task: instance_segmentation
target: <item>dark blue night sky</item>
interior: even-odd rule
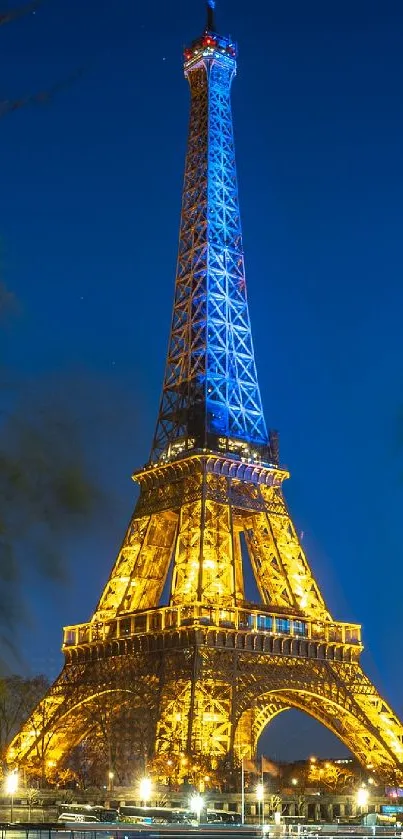
[[[403,304],[403,5],[397,0],[342,0],[338,3],[217,0],[217,27],[239,42],[238,76],[233,86],[233,107],[250,310],[261,390],[268,426],[280,429],[281,459],[292,471],[286,495],[318,581],[334,616],[364,624],[364,667],[400,714],[403,710],[401,668],[403,460],[402,456]],[[35,387],[51,381],[67,393],[84,424],[92,468],[109,499],[107,516],[66,547],[69,581],[59,589],[29,579],[31,626],[20,634],[30,671],[58,675],[61,625],[88,620],[105,583],[132,510],[135,493],[129,474],[147,460],[157,412],[171,314],[189,98],[182,72],[182,47],[204,27],[203,0],[143,3],[128,0],[51,0],[35,13],[0,29],[2,78],[0,100],[44,89],[82,68],[82,74],[47,103],[21,110],[0,120],[2,163],[0,214],[4,280],[20,300],[21,313],[7,337],[6,360],[20,378]],[[264,736],[264,749],[280,757],[344,753],[333,737],[295,712],[293,727],[284,713]]]

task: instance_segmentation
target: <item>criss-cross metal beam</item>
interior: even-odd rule
[[[222,447],[268,446],[268,438],[257,377],[248,309],[230,96],[231,84],[236,71],[236,47],[229,39],[212,34],[214,2],[208,2],[208,29],[185,53],[185,73],[191,90],[191,108],[187,155],[186,159],[174,304],[162,398],[152,452],[153,461],[177,445],[187,449],[204,447],[217,448],[218,440]]]

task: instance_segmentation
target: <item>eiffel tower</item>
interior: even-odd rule
[[[277,434],[267,432],[256,372],[247,301],[230,98],[230,87],[236,72],[237,44],[216,32],[213,0],[208,0],[205,32],[184,51],[184,72],[190,86],[191,102],[173,313],[161,402],[149,463],[134,475],[141,491],[118,557],[93,615],[89,622],[64,629],[65,664],[62,672],[9,747],[8,760],[12,765],[55,764],[91,733],[97,714],[108,706],[108,714],[144,720],[148,755],[200,757],[213,768],[227,760],[236,766],[242,757],[254,757],[260,734],[276,715],[290,708],[301,709],[333,732],[365,766],[384,778],[403,778],[403,726],[360,667],[361,640],[360,626],[334,620],[311,571],[282,494],[282,481],[290,476],[280,465]],[[243,560],[247,553],[261,599],[253,604],[245,599]],[[169,605],[161,607],[161,595],[170,578]]]

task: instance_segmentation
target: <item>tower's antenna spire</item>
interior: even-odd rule
[[[213,32],[215,31],[214,14],[215,4],[215,0],[207,0],[207,24],[206,29]]]

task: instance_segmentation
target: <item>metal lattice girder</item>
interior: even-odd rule
[[[170,681],[166,683],[161,703],[161,710],[156,737],[156,753],[168,753],[202,755],[209,756],[214,760],[224,757],[228,754],[230,742],[231,722],[231,696],[225,683],[219,685],[215,679],[198,681],[193,687],[191,682],[175,682],[175,687]]]
[[[268,439],[257,378],[247,301],[230,97],[231,84],[236,68],[235,56],[208,49],[195,56],[184,66],[191,93],[191,111],[184,183],[175,296],[163,392],[151,459],[156,459],[179,439],[188,447],[206,445],[210,433],[266,446]]]
[[[263,603],[272,603],[280,607],[288,607],[321,620],[331,620],[331,617],[311,571],[294,526],[284,503],[280,505],[281,491],[276,487],[264,487],[259,488],[266,505],[266,512],[244,518],[244,529],[255,577]],[[272,504],[277,501],[277,505]]]
[[[260,734],[276,713],[291,707],[297,708],[308,713],[336,734],[364,765],[369,766],[386,775],[398,767],[403,770],[403,726],[396,716],[358,665],[331,661],[312,660],[308,662],[291,658],[278,661],[277,670],[269,672],[267,659],[259,658],[260,667],[255,663],[247,674],[245,666],[243,672],[245,690],[238,706],[241,713],[239,726],[244,727],[243,716],[250,722],[252,710],[252,735],[251,750],[255,749]],[[279,703],[279,708],[273,707],[273,702]]]
[[[157,719],[158,660],[153,662],[143,655],[138,654],[129,658],[95,659],[65,667],[44,698],[30,716],[26,723],[14,739],[8,751],[8,760],[13,764],[23,764],[28,767],[40,767],[44,769],[46,765],[60,763],[78,743],[90,736],[98,717],[106,713],[116,716],[124,714],[133,718],[133,711],[137,711],[139,720],[146,720],[149,727],[149,744],[155,740],[155,730]]]
[[[158,603],[165,582],[174,543],[176,528],[176,516],[166,511],[157,515],[132,519],[116,562],[93,617],[94,621],[104,620],[121,612],[128,612],[138,609],[152,608]]]
[[[202,489],[202,497],[200,501],[182,506],[174,562],[171,599],[172,605],[193,603],[195,599],[208,605],[219,604],[223,606],[231,606],[236,604],[234,561],[230,506],[209,501]],[[215,478],[215,476],[205,476],[204,483]]]
[[[157,607],[170,563],[173,558],[171,601],[173,605],[202,602],[208,605],[235,606],[245,600],[239,534],[244,532],[255,578],[263,603],[281,608],[289,608],[320,620],[331,619],[307,561],[286,507],[281,491],[281,479],[287,474],[261,465],[253,477],[238,469],[225,457],[202,455],[186,458],[166,466],[153,468],[138,476],[142,486],[142,493],[119,555],[93,618],[96,622],[122,613]]]
[[[103,656],[106,649],[96,646],[88,661],[67,666],[15,739],[9,751],[8,759],[29,765],[39,765],[42,760],[57,762],[81,739],[89,736],[98,718],[126,714],[148,719],[147,750],[159,753],[202,755],[214,762],[228,755],[250,756],[255,753],[258,738],[265,727],[276,714],[289,708],[297,708],[309,714],[335,733],[360,760],[384,778],[402,770],[403,730],[399,721],[357,664],[288,654],[282,655],[263,654],[252,649],[237,649],[235,634],[223,629],[213,646],[203,636],[183,637],[184,641],[172,630],[165,650],[133,653],[129,648],[118,655]]]

